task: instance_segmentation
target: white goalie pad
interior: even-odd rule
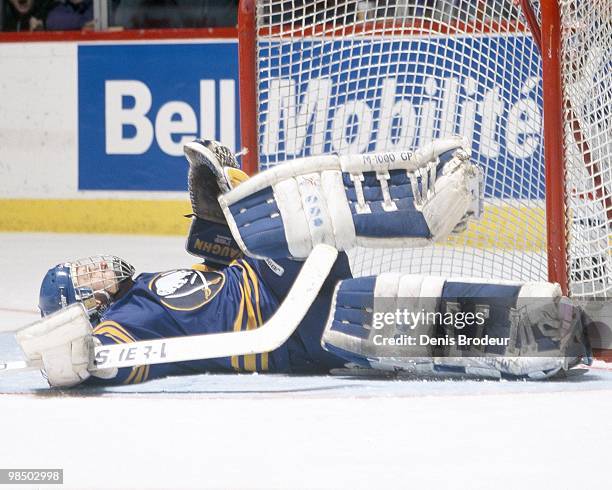
[[[452,232],[464,230],[468,218],[478,219],[482,212],[482,175],[480,169],[470,161],[470,152],[458,136],[435,141],[414,152],[407,151],[345,156],[330,155],[304,158],[283,164],[258,174],[218,199],[234,237],[245,253],[256,258],[306,258],[315,245],[325,243],[345,252],[356,245],[380,248],[421,246],[444,239]]]
[[[34,365],[39,365],[45,373],[50,386],[59,387],[69,387],[79,384],[90,376],[89,368],[93,360],[93,344],[92,327],[87,313],[81,303],[75,303],[54,313],[31,325],[20,330],[16,334],[16,339],[24,354],[28,363]]]
[[[521,283],[460,278],[452,279],[393,273],[341,281],[336,288],[328,321],[321,341],[324,348],[353,365],[387,371],[400,371],[418,375],[445,376],[465,375],[492,378],[548,378],[581,362],[590,363],[590,351],[580,309],[567,298],[562,298],[560,286],[550,283]]]

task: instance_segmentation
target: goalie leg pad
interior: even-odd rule
[[[356,245],[376,247],[423,246],[446,237],[459,225],[464,225],[469,216],[478,217],[482,198],[482,182],[480,169],[469,162],[469,152],[461,147],[463,141],[457,137],[437,141],[415,153],[403,152],[368,155],[310,157],[294,161],[263,172],[231,191],[219,197],[219,202],[234,236],[244,251],[255,258],[306,258],[316,244],[325,243],[345,252]]]
[[[273,196],[272,188],[265,188],[243,198],[238,202],[226,208],[230,217],[228,221],[233,236],[243,251],[253,255],[255,250],[258,257],[269,258],[290,257],[290,253],[282,219],[280,217],[280,210]],[[249,244],[248,249],[245,243]]]
[[[331,312],[322,340],[322,347],[347,359],[346,353],[351,353],[350,361],[368,367],[379,363],[383,353],[387,358],[425,358],[429,360],[433,355],[432,345],[409,343],[402,345],[402,339],[409,337],[418,338],[422,335],[430,337],[435,335],[435,323],[423,321],[424,317],[404,315],[404,312],[435,312],[445,279],[396,273],[385,273],[378,276],[365,277],[341,281],[336,288],[332,302]]]
[[[590,350],[580,309],[562,296],[559,286],[551,283],[518,283],[463,279],[449,279],[389,273],[380,276],[345,280],[338,284],[333,297],[331,311],[322,339],[323,348],[354,364],[381,370],[404,371],[414,374],[441,375],[467,375],[492,378],[547,378],[580,362],[590,363]]]

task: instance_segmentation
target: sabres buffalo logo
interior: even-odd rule
[[[212,271],[200,271],[189,269],[182,269],[165,272],[157,275],[150,283],[149,288],[160,297],[161,303],[167,307],[174,310],[187,311],[198,309],[213,299],[223,287],[225,279],[224,275],[220,273]]]

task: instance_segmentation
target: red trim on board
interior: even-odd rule
[[[216,28],[167,29],[110,30],[106,31],[47,31],[25,32],[0,32],[0,43],[50,42],[71,42],[78,41],[82,42],[95,41],[127,41],[150,40],[197,39],[236,39],[238,30],[234,27],[220,27]]]

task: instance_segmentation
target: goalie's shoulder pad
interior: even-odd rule
[[[482,199],[482,181],[480,169],[469,161],[470,155],[461,138],[453,137],[435,141],[414,152],[406,151],[344,156],[331,155],[303,158],[274,167],[259,174],[219,198],[220,205],[236,240],[247,254],[259,258],[305,258],[316,244],[325,243],[343,251],[357,245],[376,247],[422,246],[445,237],[472,216],[479,217]]]

